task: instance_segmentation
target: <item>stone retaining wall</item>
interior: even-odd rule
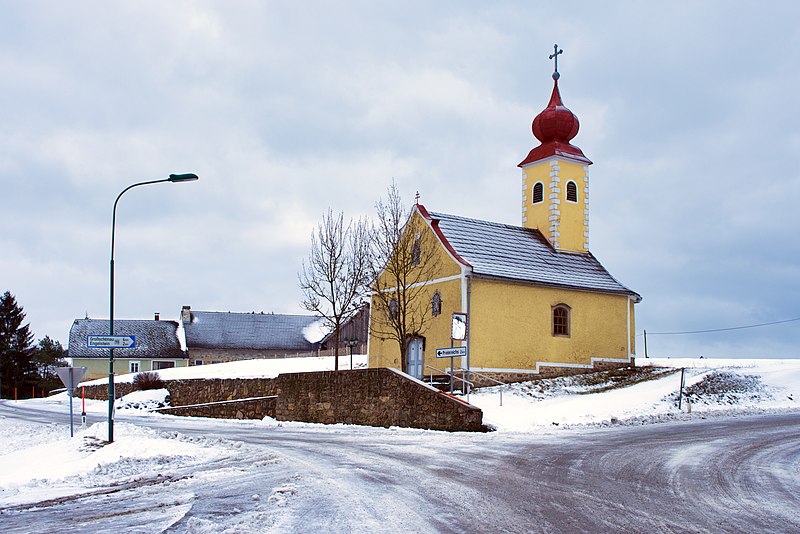
[[[275,396],[235,400],[181,406],[161,408],[154,410],[160,413],[182,416],[239,419],[262,419],[266,417],[275,417]]]
[[[258,397],[271,396],[275,394],[275,379],[264,378],[252,379],[199,379],[163,380],[164,387],[170,392],[170,401],[173,406],[180,406],[222,401]],[[108,385],[95,385],[85,387],[86,398],[101,400],[108,400]],[[115,394],[119,398],[135,390],[132,383],[117,383],[115,387]]]
[[[482,431],[482,411],[476,407],[455,399],[425,384],[396,371],[383,368],[373,368],[333,372],[296,373],[280,375],[277,380],[276,418],[280,420],[298,420],[310,422],[359,424],[373,426],[395,426],[454,431]]]
[[[445,394],[400,372],[383,368],[283,374],[273,379],[206,379],[168,380],[162,381],[170,394],[171,410],[162,412],[178,415],[195,415],[207,417],[238,417],[240,410],[243,417],[262,418],[271,409],[257,403],[243,409],[231,405],[210,407],[210,403],[274,396],[274,417],[279,420],[324,423],[340,423],[387,427],[395,426],[456,431],[482,431],[482,410]],[[107,400],[107,384],[85,387],[86,398]],[[116,385],[116,395],[122,396],[133,391],[133,384],[122,383]],[[205,405],[200,413],[200,408],[192,405]]]

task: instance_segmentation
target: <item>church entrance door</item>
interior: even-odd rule
[[[422,379],[423,375],[424,360],[423,347],[423,340],[420,338],[412,338],[409,342],[407,350],[406,367],[406,373],[415,378]]]

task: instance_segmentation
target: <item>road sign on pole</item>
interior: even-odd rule
[[[461,347],[443,348],[437,348],[435,352],[437,358],[443,358],[462,357],[466,356],[466,346]]]
[[[106,349],[111,348],[135,348],[135,336],[115,335],[89,335],[87,338],[87,346],[90,348],[102,348]]]
[[[56,369],[58,376],[67,388],[68,392],[70,408],[70,436],[73,437],[73,408],[72,404],[73,398],[73,392],[75,387],[80,381],[84,375],[87,369],[86,367],[62,367]]]

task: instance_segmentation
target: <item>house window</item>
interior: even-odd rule
[[[431,301],[431,309],[433,317],[440,315],[442,306],[442,298],[440,293],[437,289],[433,295]]]
[[[412,258],[412,265],[419,265],[421,256],[421,247],[418,237],[413,243],[411,252]]]
[[[555,336],[570,337],[570,307],[564,304],[560,304],[552,307],[552,335]]]
[[[543,186],[542,182],[538,182],[533,186],[532,203],[535,204],[543,202]]]
[[[140,370],[140,362],[138,361],[129,361],[129,373],[138,373]]]
[[[389,303],[389,319],[393,321],[398,319],[398,302],[396,298],[392,298]]]
[[[567,201],[572,202],[577,202],[577,184],[573,181],[568,181],[566,188],[566,197]]]
[[[172,368],[176,367],[176,365],[175,361],[153,361],[152,366],[153,366],[153,370],[158,370]]]
[[[201,359],[195,359],[194,362],[194,366],[203,365],[204,361]]]

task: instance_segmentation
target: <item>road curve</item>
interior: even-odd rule
[[[271,488],[289,488],[280,515],[263,515],[262,531],[291,532],[641,532],[800,532],[800,412],[791,414],[717,418],[600,430],[561,430],[541,436],[503,433],[473,434],[377,429],[354,431],[345,427],[267,427],[259,423],[220,425],[215,421],[187,418],[134,418],[136,423],[193,435],[211,436],[243,443],[243,454],[223,468],[237,473],[223,483],[175,487],[192,496],[175,500],[188,508],[169,532],[199,531],[197,525],[232,525],[231,510],[246,511],[252,495]],[[94,520],[75,523],[81,528],[95,528],[110,504],[88,501],[16,512],[1,519],[56,526],[65,514],[85,514]],[[128,492],[116,505],[143,508],[152,505],[152,492]],[[53,417],[0,404],[0,416],[46,421]],[[136,514],[121,514],[121,521],[135,520]]]

